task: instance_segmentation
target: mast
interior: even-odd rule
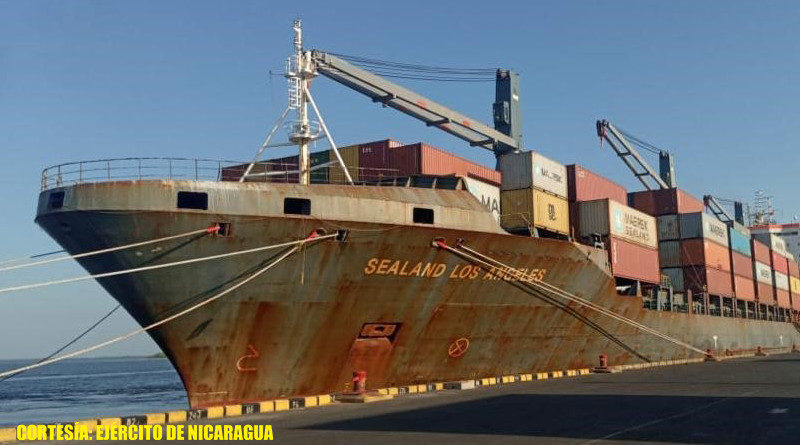
[[[296,110],[296,121],[292,124],[288,140],[298,146],[298,155],[299,183],[307,186],[310,182],[310,170],[309,143],[313,138],[308,115],[308,99],[307,92],[309,91],[310,79],[316,75],[308,55],[303,53],[302,28],[302,21],[298,18],[293,21],[294,43],[294,54],[290,56],[287,65],[286,75],[289,85],[288,108]]]

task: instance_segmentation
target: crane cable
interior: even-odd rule
[[[462,255],[473,261],[488,264],[494,263],[508,271],[513,271],[512,276],[518,278],[526,278],[525,283],[540,290],[554,294],[622,322],[630,325],[638,329],[692,351],[705,355],[706,352],[696,347],[674,338],[612,311],[551,284],[534,280],[531,276],[524,273],[499,261],[482,254],[459,243],[459,249],[463,250],[484,259],[484,260],[477,258],[446,245],[442,242],[438,242],[437,247]]]
[[[0,268],[0,272],[30,267],[63,261],[71,259],[75,259],[98,255],[112,252],[171,240],[194,235],[217,233],[220,229],[220,225],[213,225],[208,227],[179,234],[142,241],[124,245],[87,252],[83,253],[27,263]],[[60,251],[37,255],[32,256],[27,258],[33,258],[62,252],[64,250]],[[7,260],[0,264],[20,260]]]
[[[48,359],[35,364],[29,365],[6,371],[0,372],[0,378],[37,368],[87,353],[151,330],[189,313],[226,295],[258,277],[282,261],[298,251],[307,243],[337,237],[338,233],[327,235],[320,235],[314,230],[309,236],[303,239],[277,245],[275,246],[284,246],[295,245],[262,268],[230,287],[186,309],[149,325],[132,331],[128,333],[97,344],[80,350]]]

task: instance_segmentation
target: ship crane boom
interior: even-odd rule
[[[672,153],[657,148],[621,131],[607,120],[597,120],[596,125],[597,134],[601,141],[606,141],[615,152],[647,190],[676,188],[677,184],[675,176],[674,158]],[[659,157],[659,173],[647,162],[629,139],[631,139],[648,150],[658,153]]]
[[[521,149],[521,126],[518,99],[518,76],[513,72],[505,70],[497,70],[497,100],[494,105],[495,129],[488,126],[368,71],[358,67],[332,54],[318,50],[311,50],[311,58],[317,72],[343,85],[367,96],[373,101],[395,109],[419,120],[429,126],[438,128],[468,142],[470,146],[482,148],[493,151],[497,155]]]

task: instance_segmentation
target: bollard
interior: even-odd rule
[[[756,349],[755,356],[766,356],[767,354],[763,351],[762,346],[757,346]]]
[[[704,361],[709,362],[714,362],[719,361],[714,355],[711,350],[712,349],[706,349],[706,351]]]
[[[353,371],[352,387],[354,392],[359,393],[366,393],[366,371]]]
[[[792,346],[791,353],[800,353],[800,349],[798,349],[797,345],[793,343]]]
[[[607,355],[605,354],[600,354],[599,357],[599,366],[596,367],[592,369],[592,372],[597,373],[611,373],[615,371],[608,367],[607,360]]]

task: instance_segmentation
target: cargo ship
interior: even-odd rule
[[[593,367],[602,353],[614,364],[694,357],[703,350],[715,354],[757,348],[787,348],[800,343],[796,322],[800,303],[800,273],[795,259],[775,234],[752,236],[741,221],[727,221],[706,211],[705,202],[674,186],[674,170],[655,177],[660,187],[632,192],[580,165],[566,165],[521,147],[518,78],[512,71],[498,70],[492,129],[328,53],[303,49],[300,23],[294,24],[296,54],[287,63],[290,102],[281,119],[293,110],[299,118],[290,124],[290,143],[298,145],[298,156],[264,161],[259,158],[281,123],[277,124],[253,162],[142,158],[77,162],[44,169],[36,222],[71,255],[209,228],[208,233],[78,259],[88,273],[97,274],[236,252],[251,252],[221,259],[98,278],[98,282],[143,326],[149,326],[241,283],[229,294],[148,331],[179,373],[193,408],[282,397],[349,391],[353,372],[366,372],[368,388],[471,379],[514,373]],[[310,92],[310,79],[320,73],[380,102],[497,154],[498,169],[482,166],[425,144],[404,144],[389,139],[337,148]],[[337,237],[309,243],[277,263],[283,250],[256,250],[325,233]],[[332,149],[309,154],[309,142],[326,138]],[[604,130],[616,131],[609,123],[597,123],[608,142],[623,150]],[[254,276],[266,264],[275,265],[266,273]],[[320,120],[311,122],[309,105]]]

